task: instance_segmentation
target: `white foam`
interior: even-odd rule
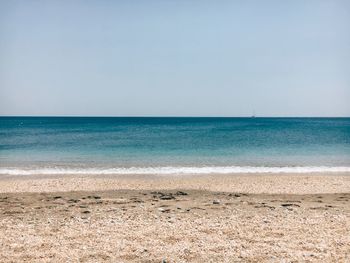
[[[30,168],[26,169],[22,168],[0,168],[0,175],[69,175],[142,175],[146,174],[155,175],[165,175],[196,174],[223,174],[262,173],[323,173],[350,172],[350,167],[343,166],[343,167],[316,166],[308,167],[304,166],[286,167],[263,167],[241,166],[225,166],[217,167],[219,166],[197,167],[174,167],[169,166],[165,167],[127,167],[105,168]]]

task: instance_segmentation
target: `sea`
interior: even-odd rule
[[[0,117],[0,175],[36,175],[83,174],[110,175],[127,174],[131,175],[144,174],[174,175],[179,174],[290,173],[350,172],[350,118],[227,118],[205,117]]]

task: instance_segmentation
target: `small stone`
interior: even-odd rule
[[[220,200],[215,200],[214,199],[213,204],[218,204],[216,205],[220,204]]]

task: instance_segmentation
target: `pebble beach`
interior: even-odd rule
[[[13,176],[0,178],[0,257],[3,262],[282,262],[348,262],[350,253],[350,174],[309,174],[267,175],[217,175],[183,176],[112,176],[104,177],[88,176],[80,177],[67,175],[54,177],[36,176],[17,177]]]

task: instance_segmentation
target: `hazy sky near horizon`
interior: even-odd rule
[[[77,115],[148,116],[249,116],[255,111],[257,116],[350,116],[350,1],[327,0],[263,1],[184,1],[142,1],[0,1],[0,115]]]

